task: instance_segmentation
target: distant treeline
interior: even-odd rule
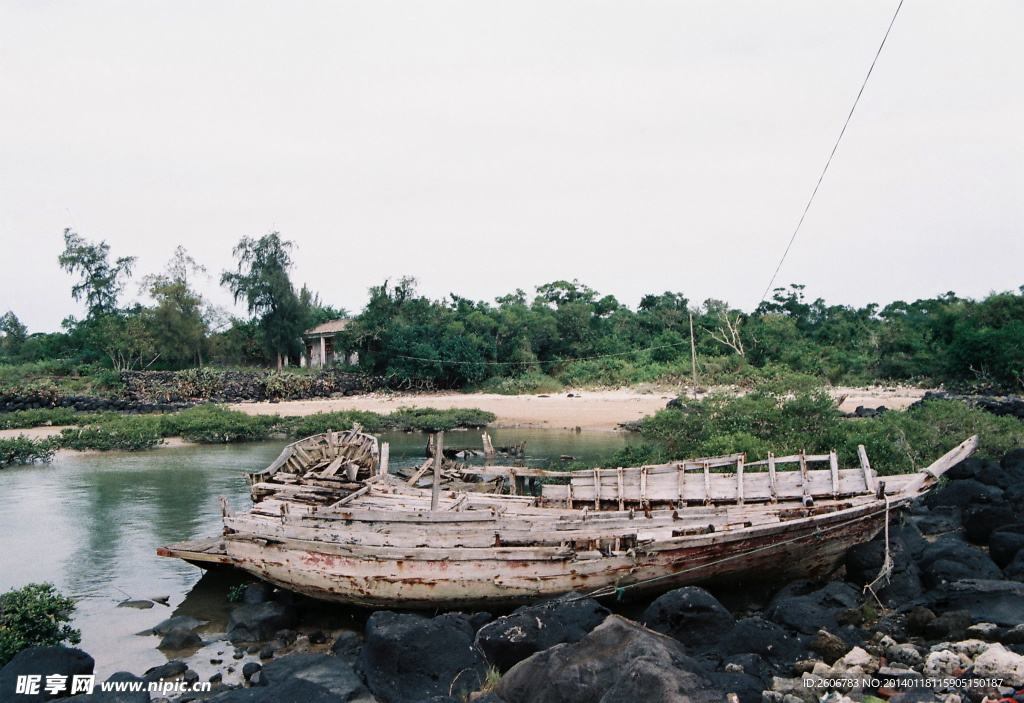
[[[680,292],[645,295],[635,311],[579,282],[559,281],[539,286],[532,298],[520,289],[491,303],[458,297],[457,293],[436,301],[417,294],[413,278],[371,287],[366,307],[334,341],[334,352],[359,353],[359,371],[381,378],[394,389],[471,388],[510,393],[559,389],[563,385],[600,386],[691,381],[691,316],[699,386],[727,383],[808,387],[824,382],[855,384],[902,381],[984,391],[1020,392],[1024,385],[1024,290],[998,293],[981,300],[963,299],[951,292],[937,298],[857,308],[805,300],[803,285],[781,288],[751,312],[737,311],[717,299],[695,304]],[[248,319],[231,318],[211,308],[194,290],[191,279],[203,269],[180,248],[163,273],[143,277],[141,289],[153,300],[152,305],[118,306],[135,258],[123,257],[110,264],[106,243],[94,244],[67,230],[60,266],[77,278],[71,294],[88,305],[85,319],[67,318],[62,333],[30,334],[11,310],[0,321],[0,384],[17,384],[20,372],[45,374],[60,359],[64,375],[88,374],[98,383],[117,383],[117,372],[130,369],[183,369],[205,364],[224,366],[298,365],[305,348],[300,333],[319,322],[346,315],[344,310],[326,305],[305,286],[297,290],[290,279],[292,244],[274,232],[258,239],[244,238],[234,250],[238,270],[222,272],[221,282],[248,305]]]

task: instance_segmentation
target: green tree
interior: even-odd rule
[[[143,280],[143,287],[156,302],[156,306],[148,311],[154,347],[164,362],[175,367],[197,362],[201,367],[203,346],[208,332],[208,322],[203,298],[193,288],[189,277],[194,274],[205,273],[205,268],[200,265],[179,245],[163,273],[146,276]]]
[[[110,247],[106,242],[102,241],[98,244],[90,243],[69,228],[64,230],[65,249],[58,259],[61,268],[71,274],[80,276],[80,281],[72,287],[72,296],[76,301],[85,298],[88,310],[88,317],[92,318],[115,311],[117,307],[117,299],[132,271],[137,257],[119,257],[112,266],[108,260]]]
[[[16,316],[12,311],[8,311],[0,319],[0,333],[4,333],[0,340],[0,349],[6,359],[15,359],[20,356],[27,337],[27,328]]]
[[[282,238],[276,230],[258,239],[244,237],[233,252],[239,264],[236,272],[223,272],[220,283],[229,287],[236,301],[245,297],[249,314],[258,317],[266,351],[271,355],[276,355],[277,369],[281,370],[285,356],[302,353],[300,336],[303,331],[304,316],[301,302],[292,285],[289,274],[292,265],[291,252],[295,244]]]
[[[36,584],[31,583],[20,589],[12,589],[0,596],[0,667],[6,664],[21,650],[34,646],[56,646],[66,642],[73,645],[81,641],[80,631],[69,626],[70,614],[75,609],[75,600],[63,596],[49,583]]]

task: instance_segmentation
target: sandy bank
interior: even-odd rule
[[[663,393],[641,393],[628,389],[606,391],[583,391],[569,390],[559,394],[510,396],[491,394],[406,394],[357,396],[326,400],[292,401],[276,403],[236,404],[230,407],[252,414],[304,415],[350,409],[389,413],[402,406],[444,409],[462,407],[477,408],[495,413],[497,420],[491,425],[496,427],[579,428],[590,430],[616,430],[622,422],[635,421],[664,407],[675,394]],[[925,390],[897,387],[893,388],[837,388],[830,391],[836,400],[843,398],[840,408],[843,412],[851,412],[858,406],[874,407],[885,405],[891,409],[903,409],[924,395]]]

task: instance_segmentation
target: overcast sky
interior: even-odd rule
[[[231,303],[217,282],[240,238],[276,230],[296,243],[294,280],[318,291],[325,302],[359,311],[369,286],[407,274],[418,278],[422,294],[487,299],[559,279],[577,279],[634,307],[643,294],[679,290],[697,302],[713,296],[748,311],[758,303],[825,163],[898,2],[881,2],[421,2],[0,2],[0,313],[11,308],[33,332],[57,330],[63,317],[84,312],[70,297],[71,277],[57,267],[64,227],[111,245],[112,256],[138,255],[137,278],[162,268],[179,243],[210,270],[202,291],[219,305]],[[955,292],[974,298],[1024,285],[1024,3],[906,0],[849,128],[776,284],[805,283],[810,297],[857,305]]]

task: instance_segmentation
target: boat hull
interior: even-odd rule
[[[632,597],[653,594],[683,586],[700,584],[757,585],[777,583],[798,578],[822,578],[836,570],[849,546],[871,539],[884,525],[888,512],[881,502],[831,513],[773,524],[653,542],[609,557],[591,551],[582,556],[568,551],[564,557],[530,558],[536,550],[524,549],[522,558],[516,558],[515,549],[495,550],[493,555],[449,559],[419,558],[415,549],[408,550],[407,558],[354,558],[343,550],[314,540],[276,540],[226,539],[227,552],[235,566],[271,583],[322,600],[373,607],[401,607],[413,609],[503,607],[520,605],[569,593],[616,592]]]

